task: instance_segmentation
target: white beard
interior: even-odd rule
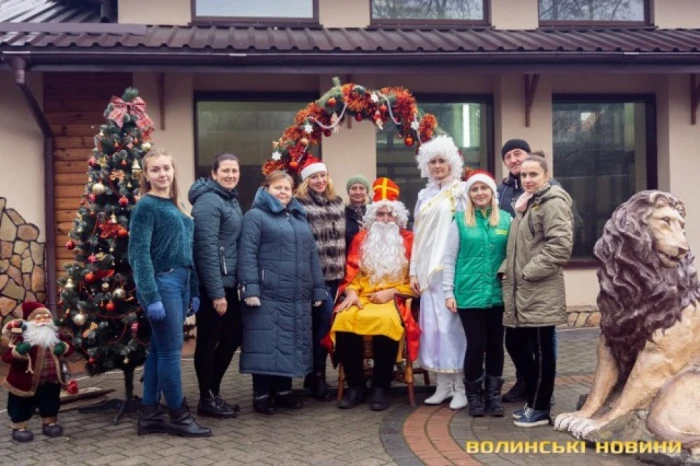
[[[33,346],[41,346],[46,348],[55,345],[60,342],[60,340],[57,335],[58,329],[53,323],[48,323],[44,325],[37,325],[31,322],[27,322],[26,325],[27,326],[23,333],[23,340]]]
[[[401,280],[408,265],[403,237],[401,236],[399,226],[395,223],[373,222],[361,246],[360,270],[369,276],[370,284],[374,286],[384,283]]]

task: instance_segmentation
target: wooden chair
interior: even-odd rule
[[[413,368],[414,361],[410,360],[405,341],[405,332],[400,343],[400,347],[403,348],[403,361],[394,365],[393,380],[398,382],[407,384],[408,388],[409,401],[411,406],[415,406],[414,380],[414,376],[422,374],[425,385],[430,385],[429,372],[421,368]],[[372,336],[365,336],[363,339],[363,351],[364,371],[366,379],[371,378],[372,370],[372,365],[368,362],[373,359],[372,350]],[[410,298],[406,300],[406,304],[410,309],[412,315],[416,322],[419,322],[419,316],[420,302],[419,298]],[[338,364],[338,390],[337,399],[341,401],[344,391],[345,374],[342,362]]]

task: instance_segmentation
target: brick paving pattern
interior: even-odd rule
[[[476,464],[515,465],[618,465],[637,464],[632,458],[609,455],[596,455],[589,451],[584,455],[532,455],[494,454],[468,455],[464,450],[465,440],[569,440],[567,435],[555,432],[550,428],[516,429],[509,418],[485,418],[474,420],[464,410],[456,413],[444,407],[429,407],[421,405],[427,390],[417,390],[418,406],[410,408],[405,390],[400,387],[392,397],[392,407],[387,411],[378,413],[370,411],[365,403],[352,410],[338,410],[333,403],[323,403],[304,396],[305,408],[297,411],[284,410],[273,416],[263,416],[252,411],[252,383],[250,377],[237,374],[238,361],[237,356],[221,391],[224,398],[241,406],[238,418],[231,420],[200,419],[203,424],[212,428],[214,435],[210,438],[186,439],[161,435],[137,436],[135,432],[136,415],[128,416],[115,426],[110,421],[113,413],[82,414],[72,409],[59,414],[66,433],[63,438],[48,439],[41,434],[38,415],[29,423],[36,436],[33,444],[21,445],[11,441],[9,426],[0,439],[0,447],[5,453],[6,460],[15,466],[36,464],[47,465],[226,465],[250,464],[269,465],[381,465],[388,464],[411,465],[469,465]],[[598,329],[560,331],[559,376],[557,383],[555,414],[573,408],[579,395],[587,392],[594,366]],[[195,407],[198,394],[192,360],[187,356],[182,363],[185,395]],[[95,385],[116,388],[122,394],[121,374],[109,374],[80,380],[81,386]],[[513,370],[508,361],[505,376],[512,384]],[[336,372],[329,368],[328,379],[335,386]],[[6,395],[4,390],[0,396],[1,407],[5,407]],[[508,414],[519,406],[507,405]],[[301,389],[301,380],[295,380],[295,388]]]

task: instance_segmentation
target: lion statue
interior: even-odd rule
[[[601,314],[601,336],[597,351],[598,362],[591,391],[580,410],[559,415],[555,421],[555,429],[570,432],[578,438],[588,439],[605,426],[634,411],[646,412],[646,429],[660,440],[677,441],[694,454],[700,454],[700,326],[698,303],[700,297],[700,284],[685,234],[685,206],[681,200],[668,193],[654,190],[637,193],[616,209],[595,246],[594,253],[601,265],[597,273],[600,289],[597,301]]]

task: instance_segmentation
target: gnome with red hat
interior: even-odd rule
[[[9,339],[9,348],[2,354],[2,360],[10,365],[9,372],[2,384],[8,391],[8,403],[7,410],[12,422],[12,439],[22,443],[33,441],[33,434],[28,428],[28,422],[38,407],[43,423],[42,432],[49,437],[57,437],[63,435],[63,429],[57,422],[57,416],[60,406],[60,389],[66,382],[61,370],[61,359],[69,355],[72,350],[69,344],[61,338],[50,311],[42,303],[32,302],[25,302],[22,306],[23,319],[14,320],[6,324],[2,331],[3,335]]]
[[[349,409],[361,402],[364,396],[365,384],[362,359],[363,337],[372,336],[374,363],[372,381],[373,393],[369,408],[378,411],[387,409],[389,405],[389,390],[392,379],[394,364],[399,353],[399,342],[405,333],[410,360],[417,360],[420,329],[402,299],[414,295],[409,281],[409,266],[414,234],[407,230],[408,212],[405,206],[398,200],[400,189],[390,178],[379,178],[373,183],[374,202],[368,206],[363,221],[364,228],[354,238],[350,246],[345,278],[338,293],[346,295],[337,308],[329,339],[335,344],[335,355],[343,364],[349,387],[339,404],[340,408]]]

